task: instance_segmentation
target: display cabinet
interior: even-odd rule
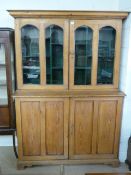
[[[127,16],[128,12],[120,12],[64,11],[29,11],[11,10],[10,13],[15,19],[16,64],[17,84],[17,90],[14,95],[16,110],[18,141],[19,158],[18,165],[19,168],[29,165],[38,164],[50,164],[55,163],[59,164],[90,163],[100,163],[118,165],[119,140],[120,134],[121,115],[124,93],[119,91],[120,50],[121,52],[121,36],[122,22]]]
[[[14,106],[12,96],[15,90],[15,85],[14,66],[14,30],[9,28],[0,28],[0,134],[9,134],[8,128],[15,128],[15,123]],[[7,129],[7,132],[3,132],[2,129]]]

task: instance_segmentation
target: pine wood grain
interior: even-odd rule
[[[77,19],[75,18],[84,19],[123,19],[127,17],[128,13],[129,12],[125,12],[107,11],[109,12],[105,11],[66,11],[50,10],[8,10],[8,11],[13,17],[18,18],[22,16],[24,18],[38,18],[42,17],[49,18],[58,18],[56,17],[63,18],[70,18]]]
[[[71,141],[70,148],[70,156],[72,159],[74,155],[84,155],[91,154],[92,146],[92,137],[93,119],[93,101],[88,101],[88,99],[72,99],[71,110],[71,115],[70,117],[72,118],[70,123],[71,127],[70,140]]]
[[[46,129],[46,147],[47,155],[59,155],[64,154],[64,136],[63,138],[64,132],[64,118],[63,103],[61,102],[47,102],[46,105],[45,109],[46,113],[46,120],[45,118],[46,125],[45,123]]]
[[[104,101],[100,101],[99,103],[98,120],[98,138],[97,153],[104,154],[104,153],[111,154],[113,153],[114,142],[115,128],[116,122],[115,124],[116,119],[117,105],[117,101],[110,101],[106,100]]]
[[[23,148],[23,154],[26,156],[37,156],[41,154],[40,139],[40,115],[39,102],[21,102],[21,112],[22,126],[22,130]]]

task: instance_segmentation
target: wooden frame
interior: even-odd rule
[[[70,68],[69,85],[70,89],[75,89],[79,90],[88,89],[102,89],[100,90],[109,89],[118,89],[119,77],[120,58],[121,36],[121,28],[122,24],[121,20],[98,20],[90,20],[92,21],[84,20],[73,20],[75,21],[70,21],[70,44],[70,55],[69,59],[70,63]],[[81,26],[86,26],[91,28],[93,32],[92,49],[92,62],[91,81],[91,85],[74,85],[74,74],[75,56],[75,41],[74,34],[76,29]],[[99,31],[102,27],[106,27],[104,26],[109,26],[113,27],[116,31],[115,53],[115,57],[114,58],[115,62],[114,63],[114,69],[113,84],[107,85],[101,85],[97,84],[97,74],[98,56],[98,49],[99,35]]]
[[[17,64],[16,68],[18,73],[17,72],[17,77],[18,89],[59,89],[57,90],[63,89],[67,89],[68,87],[68,20],[58,19],[54,20],[46,19],[42,19],[37,21],[33,19],[32,20],[28,19],[23,19],[19,20],[16,20],[16,29],[15,34],[16,32],[16,37],[15,39],[18,44],[16,46],[16,57],[20,59],[16,59],[16,64]],[[63,27],[64,34],[63,39],[64,37],[64,45],[63,43],[64,48],[63,59],[64,59],[63,66],[63,80],[64,84],[62,85],[47,85],[46,82],[46,54],[44,50],[45,50],[45,30],[47,26],[54,24],[60,26],[62,29]],[[36,27],[39,31],[39,49],[40,55],[39,59],[40,63],[40,73],[41,77],[40,81],[40,85],[37,85],[23,84],[22,62],[21,45],[21,36],[20,29],[26,25],[29,24]]]
[[[2,43],[4,45],[5,49],[5,64],[6,80],[7,92],[8,100],[8,104],[6,105],[0,105],[0,110],[1,120],[3,119],[3,123],[2,121],[0,121],[0,130],[4,130],[2,131],[0,131],[0,134],[10,134],[12,133],[8,131],[8,129],[12,129],[13,127],[15,130],[15,120],[14,105],[12,97],[12,95],[15,90],[15,80],[12,80],[12,74],[14,71],[14,75],[15,73],[14,67],[15,61],[12,68],[12,61],[14,61],[14,56],[15,56],[14,49],[14,30],[10,28],[1,28],[0,31],[0,43]],[[4,131],[5,128],[7,131]],[[13,67],[13,70],[12,69]]]
[[[107,90],[118,89],[119,77],[120,53],[121,31],[122,23],[121,19],[123,19],[129,13],[121,12],[118,13],[114,12],[108,12],[109,19],[105,19],[107,13],[103,12],[81,12],[73,11],[75,12],[63,11],[48,11],[50,12],[44,11],[9,11],[11,15],[16,16],[16,32],[15,30],[16,38],[16,57],[20,59],[16,59],[17,67],[16,65],[17,71],[17,77],[18,89],[41,89],[54,90],[58,90],[69,89],[67,88],[78,90],[90,89]],[[44,51],[45,47],[44,41],[45,39],[45,35],[44,31],[47,26],[53,24],[55,24],[63,28],[64,34],[64,73],[63,71],[64,85],[46,85],[46,65],[44,60],[46,56]],[[31,24],[35,26],[39,29],[39,38],[40,60],[40,74],[41,76],[40,85],[33,85],[23,84],[22,73],[22,64],[21,60],[22,60],[21,49],[21,41],[20,30],[22,26],[27,24]],[[74,66],[75,56],[74,51],[75,53],[74,46],[74,32],[76,28],[83,25],[90,27],[93,30],[92,55],[91,85],[74,85]],[[114,66],[114,73],[113,84],[107,85],[101,85],[97,84],[97,73],[98,51],[99,29],[105,26],[109,26],[113,27],[116,31],[115,59]],[[18,19],[19,15],[24,15],[24,19],[19,18]],[[41,16],[41,19],[36,19],[38,14]],[[49,19],[53,16],[51,15],[55,15],[55,19]],[[32,14],[34,19],[29,19]],[[70,32],[70,42],[68,42],[69,36]],[[68,58],[70,63],[68,65]],[[61,16],[57,16],[59,13]],[[69,76],[68,73],[68,68],[69,70]],[[82,18],[84,20],[79,20]],[[70,26],[70,31],[68,30]],[[45,19],[42,18],[45,17]]]
[[[126,95],[118,89],[119,79],[121,36],[122,20],[126,18],[128,14],[127,12],[112,12],[78,11],[55,11],[15,10],[8,11],[15,19],[16,48],[17,76],[18,89],[13,96],[15,101],[18,139],[18,151],[19,153],[18,168],[31,165],[50,164],[90,164],[94,163],[118,165],[119,161],[118,159],[120,132],[123,97]],[[22,75],[22,61],[20,28],[27,24],[31,24],[35,26],[39,29],[39,35],[40,70],[41,74],[40,85],[29,85],[23,84]],[[64,33],[64,84],[62,85],[46,85],[46,66],[45,29],[51,25],[58,25],[63,29]],[[92,47],[92,60],[91,81],[91,85],[74,85],[74,70],[75,60],[74,47],[75,29],[83,25],[91,28],[93,32]],[[115,55],[113,84],[105,84],[101,85],[97,84],[98,55],[99,35],[99,30],[106,26],[112,26],[116,31]],[[47,133],[51,141],[46,143]],[[58,137],[52,137],[51,135],[57,135],[58,132]],[[54,153],[51,148],[58,150]],[[75,138],[77,138],[79,142],[74,142]],[[48,143],[49,143],[51,149],[48,149]],[[57,129],[53,126],[59,125]],[[60,138],[57,143],[56,138]],[[55,146],[54,142],[59,144]],[[35,139],[38,142],[34,142]]]

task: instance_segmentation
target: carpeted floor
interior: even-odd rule
[[[22,170],[17,170],[16,165],[17,161],[15,158],[12,147],[0,147],[0,175],[60,175],[60,166],[36,166]],[[109,173],[116,172],[129,172],[128,169],[128,168],[125,164],[121,164],[121,166],[117,168],[113,168],[112,166],[102,165],[83,165],[77,166],[79,165],[73,166],[64,166],[64,175],[83,175],[86,173],[91,173],[98,172],[96,173],[107,172],[111,172]]]

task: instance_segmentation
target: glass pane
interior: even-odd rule
[[[63,84],[63,29],[58,26],[54,25],[52,25],[47,28],[46,29],[46,44],[45,42],[46,48],[46,83],[49,84],[59,84],[57,85]]]
[[[77,28],[75,32],[75,85],[90,85],[91,83],[91,75],[92,57],[92,39],[93,33],[91,28],[84,26]]]
[[[15,84],[15,68],[14,55],[14,46],[13,42],[10,42],[11,54],[11,72],[12,86],[12,93],[16,92],[15,91],[15,87],[16,89]]]
[[[39,54],[39,32],[37,28],[31,25],[27,25],[23,27],[22,26],[21,32],[22,50],[22,54],[23,72],[23,83],[26,84],[40,84],[40,71]]]
[[[107,26],[102,28],[99,33],[99,42],[98,59],[98,65],[97,80],[97,84],[112,84],[113,82],[113,77],[114,63],[115,47],[115,42],[116,30],[114,28]]]
[[[5,48],[4,44],[1,44],[0,42],[0,105],[8,105],[8,101],[7,88],[6,72],[6,67],[5,63],[6,65],[5,60]]]

